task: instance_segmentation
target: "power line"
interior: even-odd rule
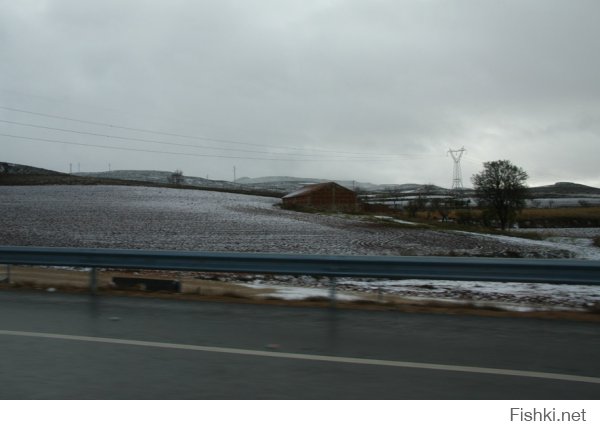
[[[319,159],[297,159],[275,158],[251,157],[231,156],[207,154],[189,153],[164,151],[134,148],[128,148],[116,146],[92,144],[86,144],[78,142],[67,141],[26,136],[22,136],[10,134],[0,133],[0,136],[34,141],[38,141],[50,143],[55,143],[80,146],[87,147],[118,150],[138,152],[162,154],[190,156],[208,158],[219,158],[232,159],[255,160],[272,161],[313,162],[333,162],[362,161],[362,159],[351,160],[331,159],[317,158]]]
[[[327,150],[315,148],[304,148],[284,146],[277,146],[253,143],[244,141],[189,135],[146,129],[130,127],[100,122],[85,120],[63,116],[31,111],[5,106],[0,106],[0,109],[44,117],[49,118],[66,120],[85,124],[119,129],[131,131],[155,134],[160,135],[190,139],[216,142],[239,145],[245,145],[280,149],[284,149],[300,151],[310,151],[331,153],[367,156],[372,155],[372,153],[341,151]],[[387,157],[390,156],[396,156],[399,154],[375,154],[375,155]]]
[[[78,142],[66,141],[61,140],[31,137],[0,133],[0,136],[28,140],[63,144],[97,148],[120,150],[127,151],[176,155],[203,157],[238,159],[258,160],[279,161],[313,161],[311,160],[305,160],[283,159],[271,158],[249,157],[241,157],[220,155],[216,155],[192,153],[188,153],[165,151],[154,150],[134,148],[128,148],[116,146],[92,144],[86,144]]]
[[[0,119],[0,122],[25,127],[29,127],[47,130],[57,131],[91,136],[129,141],[167,145],[183,147],[210,149],[225,151],[229,151],[278,155],[304,157],[314,157],[314,154],[275,153],[268,151],[248,150],[229,148],[224,148],[202,145],[197,145],[178,143],[168,141],[148,139],[120,136],[102,133],[98,133],[47,126],[36,124],[13,121],[5,120]],[[354,160],[358,159],[366,161],[373,161],[382,160],[382,156],[371,155],[368,158],[364,156],[357,158],[343,158],[349,160]],[[333,157],[342,157],[340,156],[330,155]],[[393,157],[400,157],[399,154]]]
[[[484,161],[480,159],[469,155],[465,155],[464,158],[473,163],[482,164],[484,163]]]

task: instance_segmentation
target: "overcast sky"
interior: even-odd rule
[[[273,0],[85,0],[0,0],[0,160],[64,171],[100,171],[124,169],[182,170],[186,175],[232,180],[234,165],[237,177],[281,175],[388,183],[429,183],[451,187],[453,162],[447,150],[466,148],[461,162],[465,187],[486,161],[507,159],[529,172],[531,186],[567,180],[600,187],[600,0]]]

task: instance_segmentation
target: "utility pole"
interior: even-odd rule
[[[453,159],[454,163],[453,172],[453,178],[451,190],[456,191],[460,191],[464,188],[462,180],[462,174],[460,162],[463,154],[466,150],[463,146],[460,150],[455,150],[449,149],[447,154],[450,154]]]
[[[233,166],[233,180],[234,178],[233,182],[236,183],[236,166]]]

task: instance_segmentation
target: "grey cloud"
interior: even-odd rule
[[[271,162],[255,160],[208,159],[140,154],[133,157],[107,150],[56,147],[57,155],[47,146],[3,140],[6,160],[65,170],[65,158],[80,158],[95,169],[104,169],[108,160],[122,168],[182,168],[186,174],[228,178],[233,163],[247,176],[286,174],[367,180],[375,182],[431,182],[448,186],[452,166],[445,154],[448,148],[466,146],[472,159],[465,161],[465,178],[481,168],[481,161],[506,157],[530,169],[533,183],[553,181],[553,172],[559,172],[562,180],[582,180],[600,186],[600,179],[594,166],[600,108],[600,56],[599,2],[593,1],[488,1],[484,0],[344,1],[177,1],[169,2],[56,0],[49,2],[6,2],[0,21],[0,46],[7,61],[0,71],[0,94],[4,105],[97,121],[276,146],[264,150],[282,154],[298,147],[378,154],[413,154],[409,157],[373,162]],[[2,118],[17,118],[49,124],[53,121],[1,112]],[[236,146],[242,150],[261,147]]]

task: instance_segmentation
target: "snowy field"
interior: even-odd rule
[[[193,250],[207,251],[296,253],[342,255],[412,255],[497,256],[544,258],[576,258],[600,260],[600,249],[591,245],[592,237],[600,235],[598,229],[568,229],[544,230],[549,240],[539,241],[509,237],[403,227],[386,219],[381,219],[301,213],[283,210],[275,206],[280,200],[272,198],[203,191],[111,186],[25,186],[21,187],[0,187],[0,245]],[[413,280],[393,281],[338,279],[333,281],[343,301],[370,294],[391,295],[420,299],[452,300],[509,305],[516,308],[543,307],[586,308],[600,303],[598,287],[425,281]],[[247,286],[268,286],[276,289],[281,298],[297,298],[329,295],[327,286],[310,277],[280,277],[275,279],[257,278],[251,282],[243,282]]]
[[[539,242],[521,239],[510,240],[489,236],[410,228],[374,219],[301,213],[283,210],[274,205],[280,201],[274,198],[191,190],[112,186],[17,186],[0,188],[0,245],[111,248],[194,250],[208,251],[297,253],[340,255],[440,255],[550,257],[563,258],[586,258],[586,248]]]

